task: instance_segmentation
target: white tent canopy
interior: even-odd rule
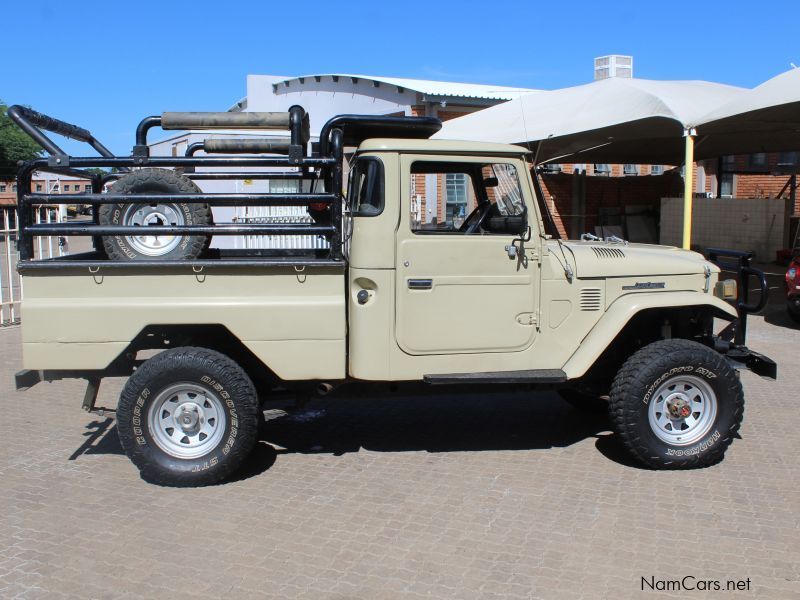
[[[712,110],[697,121],[698,142],[696,155],[701,158],[733,154],[800,150],[800,69],[791,69],[750,90],[745,90],[726,103]]]
[[[435,138],[490,141],[525,144],[537,153],[538,162],[554,161],[568,156],[578,160],[601,162],[630,162],[674,164],[681,162],[683,154],[682,131],[696,123],[711,110],[730,102],[744,90],[740,88],[703,81],[660,81],[637,79],[612,78],[579,86],[523,96],[515,100],[446,122]]]

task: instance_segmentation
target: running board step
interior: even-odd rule
[[[527,370],[500,372],[461,373],[447,374],[424,375],[423,378],[426,383],[434,385],[466,383],[495,383],[499,384],[514,383],[561,383],[567,381],[566,373],[559,369],[543,369],[541,370]]]

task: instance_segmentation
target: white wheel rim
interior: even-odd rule
[[[131,204],[126,209],[122,221],[125,226],[138,226],[144,228],[149,226],[168,225],[184,225],[185,221],[182,213],[177,205],[171,204],[145,205],[139,204]],[[181,242],[182,236],[160,235],[143,235],[139,236],[128,236],[124,239],[139,253],[146,256],[162,256],[172,251]]]
[[[149,432],[156,445],[167,454],[180,459],[192,459],[206,455],[218,445],[226,429],[227,419],[224,405],[214,392],[200,385],[186,382],[173,385],[160,392],[150,405],[147,418]]]
[[[649,403],[649,422],[651,429],[660,440],[675,446],[683,446],[695,443],[704,437],[715,423],[718,408],[716,394],[707,382],[693,375],[680,375],[669,379],[662,384],[653,395]]]

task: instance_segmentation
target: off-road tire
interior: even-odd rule
[[[202,193],[196,184],[186,177],[168,169],[145,168],[126,174],[111,186],[110,192],[118,194],[137,194],[146,193],[169,194]],[[178,244],[168,252],[160,255],[149,255],[143,252],[132,243],[132,236],[106,236],[102,238],[105,251],[110,259],[122,261],[192,259],[197,258],[209,245],[211,236],[181,236]],[[209,225],[213,223],[212,213],[209,205],[192,203],[177,203],[172,205],[180,215],[184,225]],[[100,205],[99,218],[101,225],[127,225],[125,215],[129,212],[130,204],[119,203],[115,204]]]
[[[564,388],[556,391],[562,399],[569,404],[580,411],[592,414],[604,415],[608,413],[608,400],[605,396],[595,395],[572,388]]]
[[[642,465],[655,469],[685,469],[705,467],[718,463],[733,440],[741,424],[744,410],[744,399],[742,387],[736,372],[720,354],[697,342],[675,339],[654,342],[640,349],[626,361],[614,379],[609,402],[610,416],[615,430],[625,448]],[[656,416],[658,406],[665,406],[656,396],[675,393],[669,390],[669,382],[684,380],[688,377],[698,382],[698,390],[702,385],[712,392],[716,406],[713,420],[709,420],[708,430],[701,437],[688,444],[670,444],[659,437],[650,419],[651,402]],[[667,391],[657,394],[666,385]],[[700,436],[703,429],[698,429],[696,435]],[[702,403],[707,401],[700,395]]]
[[[218,483],[231,475],[251,452],[257,440],[260,413],[258,399],[254,385],[243,369],[228,357],[215,351],[196,347],[182,347],[164,351],[145,362],[128,380],[119,399],[116,416],[120,442],[127,455],[140,471],[144,480],[161,485],[180,487],[202,486]],[[163,450],[164,441],[158,442],[158,424],[153,428],[151,420],[161,417],[158,403],[169,397],[176,386],[185,386],[194,389],[203,388],[204,398],[220,405],[217,409],[219,433],[218,442],[202,448],[203,454],[189,458],[182,458]],[[176,419],[179,408],[175,408]]]

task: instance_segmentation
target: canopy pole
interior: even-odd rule
[[[693,129],[687,129],[684,131],[685,143],[684,182],[684,200],[683,223],[683,238],[682,247],[685,249],[690,249],[691,242],[692,222],[693,194],[694,138],[697,132]]]

